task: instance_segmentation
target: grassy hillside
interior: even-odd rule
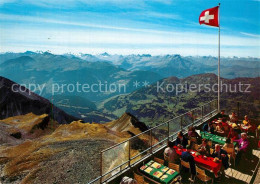
[[[206,87],[202,87],[200,91],[191,91],[192,84],[198,86],[204,84],[208,84],[212,86],[217,83],[217,76],[213,74],[202,74],[188,77],[183,79],[179,79],[174,77],[167,78],[159,81],[159,84],[164,84],[163,89],[166,91],[160,90],[158,92],[158,86],[156,82],[148,87],[140,89],[129,94],[114,97],[100,105],[98,110],[108,113],[112,113],[116,116],[120,116],[123,111],[129,112],[134,115],[149,126],[153,126],[176,116],[176,115],[184,113],[191,109],[195,108],[207,102],[217,98],[217,91],[213,91],[207,92]],[[229,92],[221,92],[221,98],[223,101],[228,100],[235,100],[251,102],[259,101],[259,78],[240,78],[236,79],[222,79],[223,84],[231,85],[231,90],[234,90],[234,86],[240,83],[246,84],[250,84],[250,93],[236,92],[237,93]],[[167,91],[165,86],[169,84],[175,85],[179,84],[186,85],[188,90],[179,92],[176,89]]]

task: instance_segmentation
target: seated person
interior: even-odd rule
[[[198,152],[202,155],[204,155],[209,156],[210,154],[210,148],[208,144],[206,143],[208,143],[206,139],[203,139],[202,142],[201,146],[200,144],[199,147]]]
[[[176,146],[180,146],[184,148],[186,148],[187,144],[188,146],[188,141],[186,137],[184,136],[182,132],[179,132],[176,140],[175,143]]]
[[[234,144],[232,142],[230,138],[227,138],[225,144],[223,145],[223,149],[226,148],[234,148]]]
[[[222,160],[222,163],[225,169],[227,169],[229,166],[229,162],[228,164],[229,158],[226,151],[222,149],[221,148],[219,144],[216,144],[215,147],[215,149],[212,155],[210,155],[214,158],[216,158],[216,157],[220,160]]]
[[[213,124],[208,122],[209,123],[204,124],[203,129],[204,132],[209,132],[213,134],[214,134],[214,129]]]
[[[252,127],[251,122],[246,114],[244,117],[243,123],[245,127],[246,125],[247,129],[248,130],[252,131]]]
[[[195,127],[190,127],[188,134],[189,137],[194,137],[198,139],[200,137],[198,133],[196,131]]]
[[[222,126],[225,127],[229,127],[229,124],[228,124],[226,119],[222,119]]]
[[[164,151],[164,159],[169,162],[172,163],[176,163],[176,161],[178,158],[178,156],[174,148],[173,149],[174,145],[174,142],[168,141],[167,146],[167,147]]]
[[[191,146],[193,146],[194,143],[201,143],[201,137],[200,136],[196,131],[195,127],[190,127],[189,130],[188,135],[191,142]]]
[[[226,142],[223,147],[223,149],[227,151],[229,153],[227,154],[234,154],[232,155],[233,157],[235,153],[235,149],[234,147],[233,140],[232,142],[230,138],[228,138],[227,137]],[[226,150],[230,150],[228,151]]]
[[[222,122],[222,128],[224,132],[225,136],[227,136],[230,130],[230,128],[229,124],[228,124],[226,119],[223,119]]]
[[[243,124],[246,126],[250,125],[250,121],[247,115],[244,116]]]
[[[219,113],[216,117],[218,120],[219,118],[223,120],[225,119],[226,120],[230,119],[229,118],[229,116],[225,114],[225,110],[221,110],[220,115]]]
[[[191,147],[189,145],[185,148],[187,148],[187,151],[182,152],[181,157],[182,160],[186,162],[189,162],[191,171],[191,176],[190,180],[192,180],[193,182],[195,175],[196,177],[196,170],[194,158],[191,154],[190,151],[191,151]]]
[[[232,127],[229,132],[228,134],[228,138],[229,138],[233,141],[239,139],[240,130],[238,126],[234,123],[233,122]]]
[[[238,117],[237,117],[235,112],[231,112],[233,113],[230,115],[230,122],[235,123],[239,122],[238,121]]]
[[[247,134],[246,133],[242,133],[241,136],[241,138],[237,140],[235,140],[233,141],[238,143],[238,148],[237,159],[235,159],[239,161],[242,157],[242,156],[246,154],[249,146],[249,142],[247,138]]]
[[[192,132],[192,128],[194,127],[191,126],[189,127],[188,128],[188,135],[189,137]]]
[[[221,124],[218,124],[216,127],[215,132],[219,134],[224,134],[224,132],[225,134],[224,129]]]

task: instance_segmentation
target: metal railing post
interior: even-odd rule
[[[192,126],[194,126],[195,118],[194,114],[194,110],[191,111],[192,122]]]
[[[152,141],[152,129],[150,129],[150,152],[152,155],[152,146],[153,148]]]
[[[219,108],[221,111],[221,103],[219,101]],[[220,113],[219,111],[218,113]]]
[[[102,175],[103,163],[101,162],[103,162],[102,158],[103,152],[101,151],[100,157],[101,155],[100,162],[100,176],[101,176],[100,180],[100,184],[102,183],[102,177],[103,179]]]
[[[168,128],[168,142],[170,139],[170,133],[169,120],[167,124]]]
[[[181,116],[181,123],[180,121],[181,125],[181,132],[183,128],[183,116]]]
[[[129,146],[128,155],[129,153],[128,158],[128,166],[131,167],[131,139],[129,139],[128,144]]]
[[[204,116],[203,110],[203,106],[201,106],[201,124],[203,122]]]
[[[237,116],[239,119],[240,111],[240,105],[238,101],[237,103]]]

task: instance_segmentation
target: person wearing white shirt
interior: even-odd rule
[[[172,163],[176,163],[176,161],[178,158],[178,156],[174,148],[173,149],[174,143],[175,142],[168,141],[167,146],[167,147],[164,151],[164,159],[169,162]]]

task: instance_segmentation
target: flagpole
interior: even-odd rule
[[[219,26],[218,43],[218,112],[220,112],[220,4],[219,2],[219,7],[218,18],[219,24],[218,28]]]

